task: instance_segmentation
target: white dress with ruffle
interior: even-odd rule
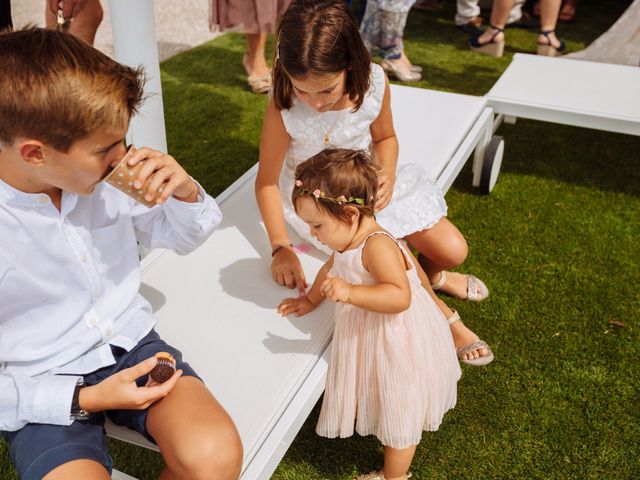
[[[378,64],[371,64],[371,85],[360,108],[354,112],[349,108],[337,111],[318,112],[308,105],[294,97],[292,108],[280,112],[290,140],[280,177],[280,189],[284,210],[285,219],[302,238],[323,251],[328,252],[327,248],[310,235],[309,228],[295,213],[291,200],[291,194],[293,190],[295,169],[299,164],[328,147],[346,148],[371,151],[372,141],[370,126],[379,115],[385,91],[385,74]],[[411,163],[405,163],[398,166],[395,186],[390,204],[376,215],[376,222],[397,238],[402,238],[410,234],[432,227],[447,213],[447,206],[442,192],[419,165]],[[330,137],[330,145],[323,143],[325,135]]]
[[[399,245],[408,266],[407,274],[411,290],[411,305],[407,310],[398,314],[377,313],[344,303],[336,303],[334,336],[323,401],[316,430],[319,435],[331,438],[352,436],[355,430],[361,435],[374,434],[385,446],[402,449],[419,443],[423,431],[434,431],[438,429],[446,412],[456,405],[457,385],[461,372],[447,320],[432,298],[422,286],[407,252]],[[358,247],[341,253],[335,252],[332,274],[356,285],[373,285],[375,280],[362,264],[362,251],[371,235]],[[387,233],[378,231],[372,235]]]

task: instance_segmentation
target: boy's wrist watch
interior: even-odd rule
[[[81,376],[77,381],[74,391],[71,404],[70,419],[75,420],[84,421],[89,419],[91,415],[90,413],[80,408],[79,401],[79,394],[81,389],[85,386],[84,380]]]

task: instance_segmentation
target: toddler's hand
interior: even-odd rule
[[[145,200],[150,201],[155,199],[155,203],[162,204],[172,195],[179,200],[192,203],[196,201],[198,189],[196,184],[172,156],[147,148],[140,148],[135,151],[128,160],[128,165],[132,166],[141,161],[145,161],[134,182],[134,187],[145,191]]]
[[[103,411],[110,409],[126,409],[141,410],[146,408],[167,395],[175,385],[178,379],[182,374],[182,370],[177,370],[169,380],[161,384],[151,381],[144,387],[138,387],[134,380],[152,371],[158,360],[152,357],[132,367],[112,375],[100,383],[92,386],[81,388],[79,400],[81,408],[89,412]]]
[[[349,303],[352,285],[339,277],[334,277],[329,273],[327,273],[326,278],[322,284],[321,289],[322,294],[327,298],[336,303],[340,302],[345,303]]]
[[[288,298],[282,301],[278,307],[277,310],[282,316],[286,316],[290,314],[294,314],[299,317],[308,313],[316,308],[316,305],[311,302],[306,295],[300,297],[294,298]]]
[[[375,206],[375,210],[378,211],[383,210],[390,202],[392,197],[394,182],[389,175],[385,174],[378,175],[379,184]]]

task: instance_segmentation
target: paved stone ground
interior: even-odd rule
[[[208,22],[209,11],[208,0],[155,0],[154,5],[159,54],[160,61],[194,47],[212,39],[221,34],[210,32]],[[15,29],[30,22],[44,26],[44,16],[45,0],[12,0],[12,15]],[[113,56],[113,44],[108,0],[101,0],[104,13],[104,18],[97,32],[95,46],[106,54]]]

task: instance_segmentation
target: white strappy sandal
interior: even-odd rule
[[[456,350],[456,354],[459,360],[464,363],[473,366],[483,366],[491,363],[494,359],[494,355],[488,344],[482,340],[478,340]],[[465,359],[463,355],[481,349],[487,349],[489,353],[486,355],[471,359]],[[450,325],[457,321],[461,320],[459,313],[455,310],[451,309],[454,313],[447,320]]]
[[[479,302],[487,298],[489,294],[489,291],[485,284],[479,279],[473,275],[465,274],[467,282],[467,296],[464,300]],[[436,282],[431,284],[432,289],[436,291],[440,290],[445,285],[447,276],[445,271],[442,271],[439,280]]]

